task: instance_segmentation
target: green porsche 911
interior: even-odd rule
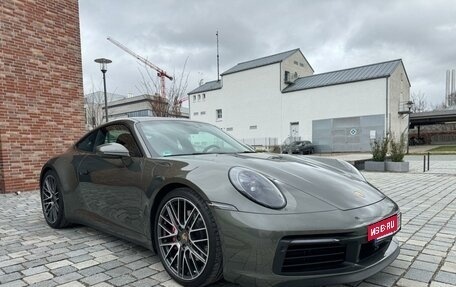
[[[307,286],[337,284],[358,281],[373,275],[389,265],[399,255],[399,243],[393,236],[401,228],[401,215],[397,205],[372,185],[349,163],[335,159],[264,153],[257,153],[214,126],[204,123],[179,119],[147,118],[130,118],[107,123],[89,132],[66,152],[50,160],[43,166],[40,179],[42,207],[45,220],[52,228],[62,228],[72,223],[83,224],[134,242],[155,251],[171,277],[184,286],[205,286],[222,279],[245,286]]]

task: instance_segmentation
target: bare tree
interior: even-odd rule
[[[447,103],[444,101],[439,104],[436,104],[432,106],[432,109],[433,111],[446,110],[448,107]]]
[[[414,92],[411,96],[411,99],[413,103],[412,110],[413,113],[422,112],[428,111],[430,109],[429,104],[427,101],[425,94],[420,91],[415,93]]]
[[[180,72],[177,76],[173,72],[173,78],[166,90],[166,97],[161,97],[159,94],[160,87],[159,85],[160,81],[154,70],[147,66],[144,66],[145,74],[140,68],[139,70],[141,77],[140,87],[139,91],[144,93],[150,99],[149,103],[155,116],[162,117],[181,117],[181,106],[186,96],[186,92],[188,85],[189,72],[186,72],[186,68],[188,60],[188,56]]]

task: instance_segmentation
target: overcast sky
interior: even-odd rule
[[[437,104],[444,100],[445,86],[445,70],[456,67],[456,1],[417,1],[385,1],[245,1],[199,1],[79,0],[84,84],[84,93],[102,90],[101,72],[93,60],[105,56],[114,62],[108,66],[107,79],[108,92],[126,95],[130,93],[136,95],[144,92],[140,71],[145,68],[135,59],[106,40],[109,35],[170,73],[179,73],[188,57],[187,71],[190,75],[188,85],[190,90],[198,86],[199,80],[208,81],[216,79],[216,29],[220,35],[220,67],[221,73],[240,62],[296,48],[300,48],[314,69],[318,73],[402,58],[412,85],[412,93],[423,92],[428,101]]]

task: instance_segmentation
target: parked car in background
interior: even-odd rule
[[[302,154],[313,154],[315,150],[315,145],[313,145],[311,141],[294,141],[287,145],[284,145],[282,149],[282,153]]]

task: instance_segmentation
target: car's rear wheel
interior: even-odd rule
[[[161,202],[157,211],[155,223],[155,231],[154,235],[158,253],[162,263],[170,275],[179,283],[185,286],[205,286],[221,279],[222,275],[222,256],[221,245],[218,231],[215,220],[209,208],[202,198],[189,188],[179,188],[172,191],[165,196]]]
[[[53,228],[63,228],[69,225],[69,222],[65,218],[63,197],[62,196],[62,189],[57,175],[54,171],[50,170],[45,174],[41,183],[40,191],[43,214],[47,224]]]

